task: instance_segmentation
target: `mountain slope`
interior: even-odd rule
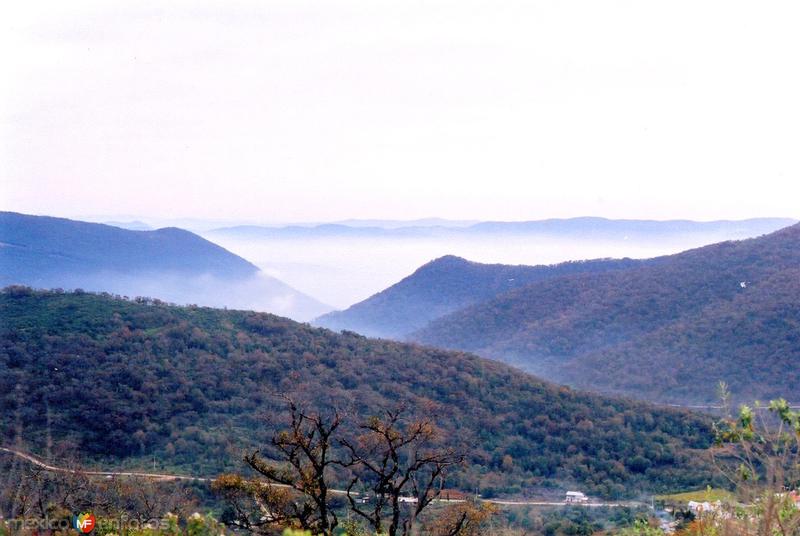
[[[697,402],[714,402],[713,380],[724,380],[738,400],[769,400],[781,397],[790,398],[793,403],[800,401],[800,268],[782,270],[755,285],[750,285],[727,303],[713,302],[698,312],[681,318],[641,337],[597,352],[590,352],[570,362],[563,370],[563,379],[577,386],[588,388],[600,386],[607,392],[630,393],[648,393],[651,399],[675,402],[690,400]]]
[[[59,276],[66,269],[88,272],[123,271],[171,271],[190,274],[203,272],[220,277],[236,278],[255,274],[259,270],[256,266],[220,247],[190,232],[176,228],[165,228],[152,231],[133,231],[107,225],[57,218],[9,213],[0,213],[0,241],[4,244],[2,251],[4,284],[21,281],[7,281],[12,278],[43,279]]]
[[[343,334],[310,327],[267,314],[125,301],[97,295],[36,292],[16,287],[0,293],[0,429],[3,441],[16,443],[15,430],[21,429],[25,447],[41,452],[50,433],[59,449],[71,447],[91,459],[114,465],[149,463],[154,457],[162,466],[212,475],[223,469],[238,468],[239,449],[256,447],[275,427],[276,392],[288,392],[321,404],[347,405],[351,415],[365,417],[401,403],[425,412],[436,406],[444,433],[450,444],[469,449],[468,467],[450,484],[468,490],[479,484],[485,493],[520,490],[518,486],[576,483],[591,492],[607,496],[630,495],[641,489],[673,489],[706,484],[708,472],[694,449],[707,447],[711,433],[708,419],[686,412],[571,391],[542,381],[501,364],[465,354]]]
[[[717,244],[651,260],[647,265],[623,271],[569,276],[536,283],[461,310],[437,320],[412,336],[416,340],[445,347],[464,349],[511,362],[548,377],[599,390],[607,390],[658,401],[710,401],[715,395],[714,386],[719,379],[733,383],[740,372],[738,360],[722,348],[737,348],[737,356],[746,352],[770,373],[764,382],[742,390],[762,397],[779,389],[786,398],[797,394],[797,385],[780,371],[798,355],[798,341],[791,331],[797,319],[796,309],[785,309],[786,321],[780,321],[768,303],[770,296],[796,296],[794,269],[800,267],[800,224],[763,237]],[[752,329],[725,333],[714,326],[720,315],[741,306],[737,314],[743,315],[747,305],[754,322],[761,322],[768,330],[763,337],[754,339]],[[678,381],[672,374],[676,355],[693,364]],[[641,381],[644,369],[653,376],[646,385]]]
[[[596,273],[623,269],[638,266],[644,262],[629,259],[613,260],[606,259],[563,263],[551,266],[517,266],[475,263],[455,256],[446,256],[427,263],[403,280],[381,292],[345,310],[329,313],[315,320],[314,324],[336,330],[350,330],[370,336],[378,336],[398,339],[425,326],[430,321],[462,308],[488,299],[496,295],[539,281],[570,274],[583,273]]]
[[[175,302],[262,309],[306,319],[330,309],[285,284],[260,272],[255,265],[217,245],[183,229],[167,228],[150,231],[133,231],[107,225],[56,218],[4,212],[0,214],[0,285],[21,284],[45,288],[80,288],[132,295],[147,295]]]

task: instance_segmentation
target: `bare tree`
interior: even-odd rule
[[[34,464],[22,461],[15,469],[12,465],[12,473],[16,481],[4,490],[0,489],[0,497],[3,503],[0,507],[0,512],[8,510],[10,518],[20,518],[31,517],[46,518],[68,511],[77,505],[84,508],[98,502],[99,494],[91,479],[77,468],[58,472],[53,472]]]
[[[288,488],[278,487],[262,481],[248,480],[239,475],[221,475],[212,483],[212,489],[223,497],[230,509],[230,513],[223,515],[222,521],[259,534],[280,534],[283,528],[288,525],[309,526],[314,512],[310,504],[298,502],[298,495]]]
[[[468,500],[463,502],[447,506],[432,522],[430,526],[426,526],[426,532],[434,536],[477,536],[485,532],[485,525],[497,512],[497,507],[490,503],[479,503],[473,500]]]
[[[246,464],[267,481],[256,483],[230,476],[218,481],[214,488],[227,494],[237,515],[237,521],[254,530],[269,533],[277,524],[292,524],[321,535],[331,535],[338,524],[338,518],[331,504],[331,495],[327,480],[332,467],[341,463],[332,456],[335,435],[342,422],[342,415],[334,408],[327,414],[304,411],[291,397],[283,396],[288,407],[289,427],[273,435],[270,444],[272,452],[280,462],[272,462],[256,451],[245,456]],[[241,498],[247,497],[258,506],[261,514],[255,519],[249,514]],[[240,498],[238,504],[231,499]]]
[[[76,512],[89,510],[99,515],[114,517],[123,515],[140,519],[158,518],[169,512],[187,512],[193,501],[192,492],[181,483],[171,482],[159,482],[148,479],[128,477],[100,478],[83,471],[81,465],[73,459],[67,458],[56,461],[60,469],[54,470],[24,461],[14,470],[15,482],[5,490],[0,486],[0,514],[8,511],[11,518],[62,518]]]
[[[360,426],[361,433],[355,441],[341,440],[350,458],[344,464],[354,472],[347,489],[347,495],[352,510],[366,520],[377,534],[382,534],[388,519],[388,536],[413,534],[415,522],[422,511],[440,495],[446,470],[463,461],[464,456],[453,449],[440,446],[438,432],[431,419],[407,419],[405,407],[393,410],[384,410],[382,417],[373,417]],[[367,502],[353,490],[359,485],[369,490],[372,495]]]

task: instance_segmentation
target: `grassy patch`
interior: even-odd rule
[[[705,502],[714,502],[719,500],[723,502],[733,500],[733,494],[727,490],[709,487],[705,489],[664,495],[659,495],[655,497],[656,500],[668,502],[678,502],[687,503],[690,501]]]

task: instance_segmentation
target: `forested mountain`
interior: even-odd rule
[[[589,388],[601,385],[606,392],[648,393],[648,398],[679,403],[687,401],[704,402],[714,401],[714,380],[725,380],[737,400],[746,401],[790,398],[793,403],[800,401],[800,283],[800,266],[767,276],[756,285],[751,285],[728,302],[714,301],[699,311],[668,323],[640,338],[584,355],[570,362],[563,371],[563,378],[571,383]]]
[[[57,218],[2,212],[0,216],[0,285],[21,284],[44,288],[79,288],[131,295],[152,295],[170,301],[266,310],[303,319],[310,318],[330,309],[315,300],[264,274],[253,264],[221,247],[193,233],[177,228],[166,228],[150,231],[135,231],[108,225]]]
[[[639,266],[643,262],[629,259],[613,260],[606,259],[565,263],[549,266],[516,266],[497,264],[483,264],[452,256],[445,256],[426,264],[398,283],[375,295],[344,310],[329,313],[315,320],[315,324],[335,330],[347,329],[366,335],[399,339],[410,333],[423,327],[430,321],[462,308],[488,299],[494,296],[535,282],[565,275],[581,273],[597,273]]]
[[[797,378],[800,353],[798,273],[800,266],[800,224],[759,238],[726,242],[655,259],[639,267],[606,273],[579,274],[538,282],[458,311],[437,320],[413,335],[413,339],[445,347],[464,349],[520,365],[546,377],[595,390],[623,393],[646,399],[677,403],[714,401],[716,383],[722,379],[732,385],[735,396],[767,398],[780,395],[791,399],[799,396]]]
[[[274,393],[289,393],[319,404],[343,405],[350,413],[365,417],[402,403],[419,412],[435,411],[449,443],[468,450],[467,466],[448,485],[468,490],[477,485],[487,495],[533,485],[553,486],[569,482],[595,493],[611,497],[629,495],[643,489],[678,489],[706,484],[709,472],[695,449],[707,448],[711,434],[708,419],[680,410],[657,408],[646,404],[577,392],[544,382],[505,365],[467,354],[331,332],[263,313],[170,306],[148,300],[128,301],[105,295],[47,292],[12,286],[0,294],[0,428],[3,440],[42,453],[50,436],[56,449],[71,448],[90,459],[108,464],[150,464],[154,458],[160,467],[213,475],[223,469],[239,469],[239,449],[257,447],[272,430],[269,416],[280,410]]]

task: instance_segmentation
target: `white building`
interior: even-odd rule
[[[696,514],[699,514],[705,512],[710,512],[719,509],[721,506],[721,502],[717,500],[714,504],[707,501],[701,502],[693,501],[689,501],[688,506],[689,510]]]
[[[568,503],[588,503],[589,499],[584,493],[577,491],[566,491],[565,502]]]
[[[732,516],[731,512],[725,509],[719,500],[712,503],[707,501],[703,502],[689,501],[688,506],[689,510],[693,512],[697,516],[712,514],[720,518],[727,519]]]

